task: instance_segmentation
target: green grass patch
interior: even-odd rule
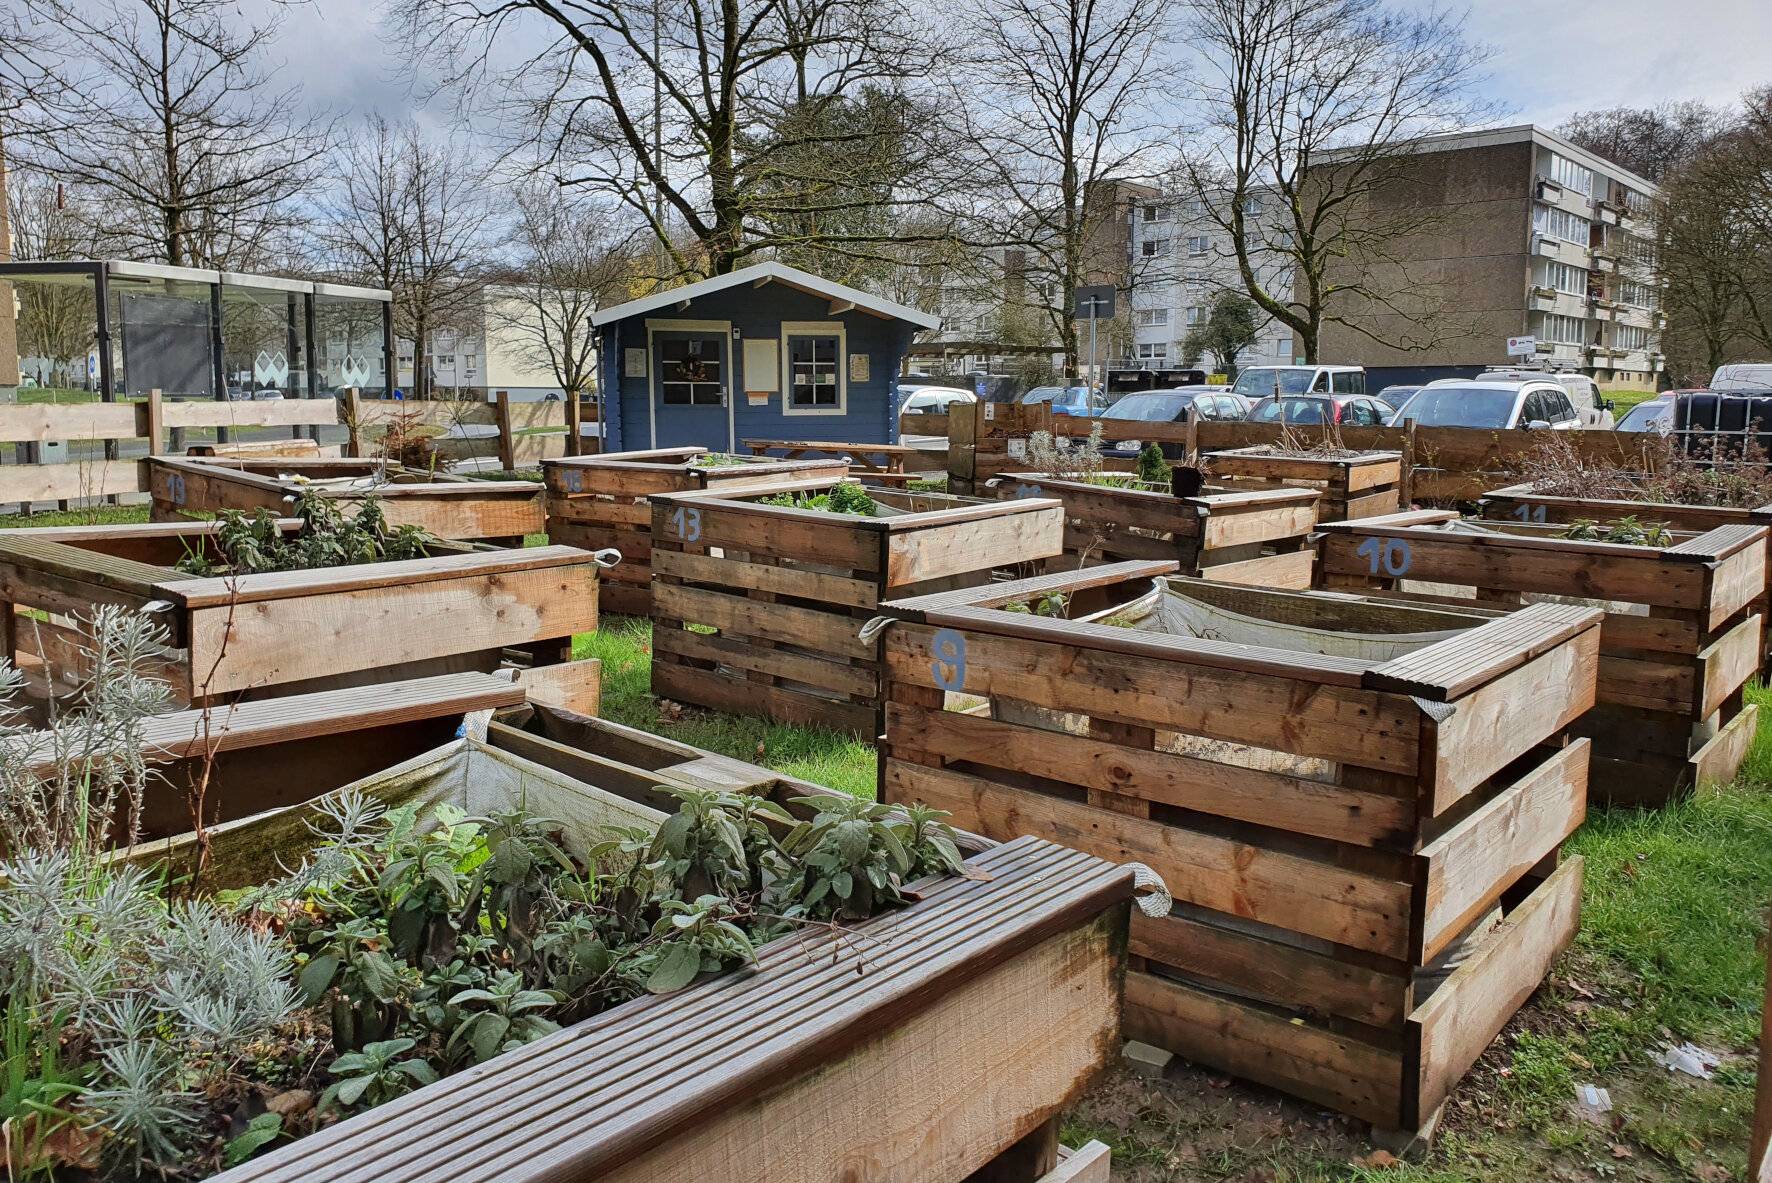
[[[1602,391],[1601,397],[1610,400],[1614,403],[1613,413],[1616,419],[1621,419],[1631,409],[1640,403],[1655,397],[1658,392],[1651,390],[1620,390],[1618,391]]]
[[[30,515],[0,515],[0,528],[133,524],[149,522],[150,507],[146,503],[139,505],[101,506],[63,511],[40,512]]]
[[[98,392],[68,388],[48,387],[19,388],[17,395],[17,403],[27,405],[54,404],[86,404],[101,401]]]
[[[575,637],[574,658],[598,657],[603,661],[602,712],[604,717],[869,799],[875,795],[877,755],[874,745],[840,733],[700,710],[692,707],[668,708],[650,695],[651,622],[643,619],[607,616],[598,632]]]

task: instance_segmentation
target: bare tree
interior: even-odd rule
[[[276,23],[242,24],[236,0],[41,0],[44,25],[54,27],[63,59],[78,65],[51,101],[59,132],[33,138],[32,155],[43,168],[64,180],[91,188],[112,226],[126,236],[131,253],[177,265],[252,267],[295,222],[288,197],[305,178],[325,131],[301,113],[296,89],[275,90],[275,70],[264,67],[261,55]]]
[[[532,184],[519,188],[513,196],[515,221],[506,244],[512,256],[507,273],[497,277],[487,292],[487,349],[489,357],[495,333],[516,358],[530,367],[548,370],[564,392],[587,392],[595,386],[597,338],[591,319],[599,306],[625,298],[645,265],[643,255],[615,215],[563,200],[553,187]]]
[[[429,140],[415,124],[395,125],[376,115],[340,150],[336,170],[342,181],[335,201],[325,212],[319,234],[335,269],[344,276],[392,290],[396,333],[412,343],[414,351],[413,398],[435,397],[429,363],[433,338],[438,329],[459,329],[471,321],[470,310],[479,293],[492,236],[483,179],[469,151],[457,142]]]
[[[683,0],[645,5],[619,0],[397,0],[414,43],[438,45],[446,81],[460,83],[492,73],[492,48],[548,40],[499,79],[514,97],[506,105],[507,122],[532,130],[517,147],[545,162],[542,169],[562,185],[587,188],[624,204],[648,225],[661,255],[661,277],[723,273],[787,247],[864,260],[902,236],[887,215],[931,193],[906,187],[938,163],[935,109],[908,117],[907,81],[927,76],[934,56],[928,44],[929,15],[904,0]],[[462,38],[475,38],[481,51],[464,67],[456,50]]]
[[[1193,33],[1207,65],[1200,93],[1206,126],[1186,144],[1180,175],[1213,224],[1225,231],[1245,289],[1262,313],[1295,332],[1304,358],[1317,361],[1324,325],[1339,324],[1384,345],[1421,350],[1458,331],[1431,276],[1396,249],[1441,217],[1435,202],[1413,188],[1414,149],[1420,138],[1481,123],[1492,109],[1470,95],[1488,54],[1464,40],[1458,17],[1435,8],[1421,13],[1392,12],[1373,0],[1191,0]],[[1263,256],[1284,264],[1262,275]]]
[[[1687,100],[1645,108],[1618,107],[1575,113],[1555,129],[1578,145],[1657,184],[1694,158],[1707,144],[1733,124],[1729,111],[1697,101]]]
[[[1073,290],[1084,283],[1123,280],[1128,269],[1108,240],[1128,212],[1117,199],[1121,183],[1146,171],[1159,79],[1168,0],[1009,0],[1005,3],[979,3],[970,13],[969,32],[979,54],[954,100],[973,109],[976,164],[996,202],[989,237],[1014,246],[1021,262],[1019,290],[1005,292],[1005,299],[1035,311],[1064,355],[1067,373],[1078,373],[1078,332],[1069,307]]]
[[[16,299],[18,356],[44,360],[48,368],[35,373],[41,383],[63,385],[71,382],[77,358],[79,372],[84,375],[84,360],[96,337],[92,293],[87,287],[45,283],[11,284]],[[6,201],[15,252],[24,259],[39,260],[102,258],[110,253],[108,241],[91,230],[98,219],[67,194],[61,184],[33,171],[19,171],[9,175]]]

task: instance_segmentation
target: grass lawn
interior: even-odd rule
[[[1614,419],[1622,419],[1627,412],[1638,404],[1656,396],[1657,392],[1652,390],[1624,390],[1620,391],[1603,391],[1601,396],[1614,402]]]
[[[145,505],[101,506],[63,511],[40,512],[30,516],[16,515],[0,515],[0,528],[64,526],[77,525],[104,525],[144,523],[149,520],[150,507]]]
[[[87,391],[69,388],[44,387],[20,388],[17,393],[17,403],[29,405],[40,404],[81,404],[99,402],[100,397],[97,391]]]

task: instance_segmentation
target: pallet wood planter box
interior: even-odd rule
[[[1589,745],[1564,733],[1593,702],[1601,613],[1589,608],[1542,604],[1508,616],[1464,615],[1453,609],[1385,605],[1343,596],[1258,590],[1180,579],[1155,590],[1216,599],[1251,622],[1313,627],[1325,642],[1365,644],[1372,633],[1442,637],[1384,661],[1322,655],[1306,640],[1281,648],[1124,627],[1125,617],[1172,564],[1125,563],[888,604],[884,646],[891,693],[881,771],[881,799],[950,809],[954,824],[996,840],[1029,833],[1152,867],[1177,901],[1167,918],[1133,917],[1126,1025],[1128,1036],[1394,1130],[1421,1130],[1576,931],[1582,863],[1557,860],[1561,842],[1584,819]],[[1059,591],[1069,596],[1071,619],[1052,619],[1003,607]],[[1447,976],[1438,971],[1455,948],[1463,961]]]
[[[1539,493],[1526,483],[1491,490],[1479,501],[1479,512],[1486,519],[1515,521],[1525,524],[1569,524],[1581,520],[1608,522],[1631,516],[1645,523],[1662,523],[1674,529],[1702,533],[1725,525],[1761,525],[1772,527],[1772,505],[1749,508],[1694,505],[1656,501],[1560,496]],[[1768,563],[1768,591],[1756,609],[1772,621],[1772,562]],[[1768,655],[1762,663],[1762,673],[1772,672],[1772,631],[1768,634]]]
[[[877,504],[897,515],[872,517],[763,504],[766,495],[828,493],[837,480],[790,482],[748,491],[663,495],[653,497],[653,694],[712,709],[877,736],[885,694],[877,644],[858,633],[885,600],[921,591],[984,583],[997,571],[1050,558],[1062,551],[1063,509],[1049,497],[998,502],[936,494],[869,489]]]
[[[156,611],[169,632],[173,651],[162,672],[180,706],[217,703],[469,670],[489,671],[503,664],[548,665],[569,660],[572,635],[596,628],[599,560],[590,553],[561,545],[512,551],[440,544],[428,558],[314,570],[199,578],[173,567],[190,551],[213,546],[214,522],[30,528],[0,531],[0,654],[12,657],[35,682],[38,696],[67,689],[46,681],[51,674],[73,679],[83,667],[79,618],[103,603]]]
[[[1318,497],[1315,491],[1298,489],[1236,490],[1209,487],[1196,496],[1178,497],[1164,489],[1141,486],[1129,476],[1123,485],[1060,479],[1038,472],[1009,472],[984,484],[984,491],[999,498],[1052,497],[1063,502],[1066,518],[1064,563],[1174,559],[1187,575],[1259,586],[1301,589],[1311,587],[1314,553],[1308,540],[1317,520]]]
[[[226,509],[287,514],[299,477],[322,485],[326,497],[352,509],[369,493],[378,499],[390,525],[418,525],[434,536],[445,540],[494,541],[520,547],[524,536],[542,532],[545,522],[545,491],[532,481],[483,481],[441,473],[413,471],[385,461],[371,459],[188,457],[152,457],[148,460],[153,522],[184,521],[189,514],[210,514]]]
[[[674,994],[633,1000],[214,1175],[216,1183],[495,1179],[513,1183],[825,1183],[864,1168],[869,1180],[940,1183],[985,1179],[1039,1183],[1106,1179],[1104,1147],[1060,1152],[1056,1120],[1117,1046],[1131,872],[1081,852],[1032,839],[994,846],[970,859],[989,879],[927,879],[915,903],[839,932],[816,927],[761,947],[756,967],[699,982]],[[569,847],[609,824],[655,828],[665,816],[626,796],[619,782],[578,779],[466,738],[351,786],[391,803],[450,804],[474,816],[521,805],[562,822]],[[312,803],[212,831],[211,884],[235,886],[300,858]],[[187,840],[142,853],[177,865],[192,844]]]
[[[1768,529],[1742,522],[1699,533],[1675,531],[1676,545],[1663,548],[1565,539],[1558,526],[1490,521],[1447,529],[1460,519],[1452,511],[1418,511],[1324,526],[1319,564],[1326,585],[1391,589],[1432,585],[1435,593],[1492,607],[1516,606],[1529,597],[1581,597],[1605,608],[1596,708],[1576,728],[1594,741],[1594,798],[1616,803],[1657,805],[1700,782],[1728,783],[1734,777],[1755,735],[1758,708],[1743,701],[1743,689],[1762,662]]]
[[[836,479],[847,475],[850,467],[843,459],[783,460],[757,456],[713,456],[720,463],[709,463],[710,451],[699,446],[613,453],[548,461],[542,466],[547,493],[547,531],[552,542],[592,549],[612,547],[620,551],[624,561],[609,573],[603,590],[605,611],[642,617],[651,614],[651,556],[652,520],[648,497],[654,494],[749,488],[790,479]]]
[[[1401,451],[1366,451],[1344,457],[1286,455],[1265,445],[1204,454],[1201,465],[1210,479],[1228,488],[1308,488],[1320,491],[1317,520],[1325,522],[1351,520],[1396,512],[1399,508],[1404,475]]]

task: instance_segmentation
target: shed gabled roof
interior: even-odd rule
[[[772,260],[680,287],[662,290],[642,298],[597,311],[593,317],[593,325],[598,326],[661,309],[675,308],[704,295],[747,284],[760,287],[770,283],[778,283],[831,301],[833,314],[851,310],[860,311],[885,319],[900,319],[927,330],[940,327],[940,318],[910,307],[898,304]]]

